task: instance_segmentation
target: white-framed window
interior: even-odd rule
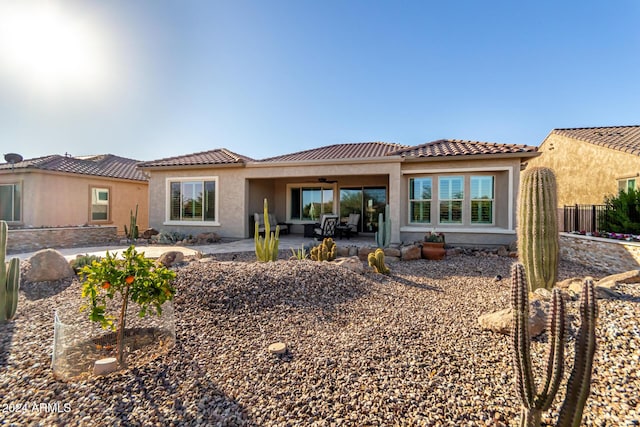
[[[635,190],[636,188],[636,178],[625,178],[623,179],[618,179],[618,188],[619,192],[624,191],[624,192],[628,192],[630,190]]]
[[[432,222],[431,215],[432,189],[432,178],[428,177],[409,178],[409,223],[428,224]]]
[[[463,222],[462,209],[464,197],[464,176],[443,176],[438,179],[439,211],[439,222],[443,224],[460,224]]]
[[[470,186],[471,224],[494,224],[494,176],[470,176]]]
[[[311,221],[319,221],[323,214],[331,214],[335,212],[334,209],[336,203],[335,199],[336,193],[334,186],[318,185],[319,186],[309,185],[294,185],[288,185],[288,196],[289,202],[288,215],[290,220]]]
[[[167,209],[166,222],[174,224],[187,224],[191,225],[206,224],[218,224],[218,177],[181,177],[179,178],[167,178]]]
[[[21,221],[21,185],[17,183],[11,183],[9,184],[0,184],[0,220],[3,220],[7,222],[17,222]]]
[[[91,195],[91,205],[90,209],[91,221],[110,221],[110,192],[109,188],[103,187],[90,187]]]

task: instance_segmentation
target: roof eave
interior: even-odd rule
[[[465,154],[442,156],[426,156],[422,157],[414,156],[406,156],[404,160],[407,162],[425,162],[448,161],[480,160],[487,159],[524,158],[533,158],[541,155],[542,153],[538,151],[533,152],[507,153],[474,154]]]
[[[270,167],[288,167],[309,165],[310,166],[335,165],[362,164],[397,163],[403,161],[403,157],[394,155],[392,156],[355,158],[333,159],[301,160],[289,161],[270,161],[266,162],[258,161],[247,164],[247,167],[265,168]]]
[[[218,168],[243,168],[248,164],[244,162],[239,162],[237,163],[213,163],[205,164],[183,165],[137,165],[137,168],[150,171],[159,170],[196,170]]]

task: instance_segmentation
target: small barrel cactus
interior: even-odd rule
[[[390,270],[385,264],[385,257],[384,252],[381,248],[377,248],[375,251],[368,254],[368,262],[369,266],[373,268],[377,273],[384,274],[389,274]]]
[[[520,190],[518,208],[518,219],[517,236],[520,261],[524,266],[528,283],[531,291],[540,288],[552,289],[556,282],[558,269],[559,235],[557,216],[557,191],[555,175],[551,169],[543,167],[534,167],[524,171],[521,176]]]
[[[332,238],[325,238],[320,244],[311,249],[310,254],[310,258],[315,261],[331,261],[336,259],[337,255],[337,246]]]

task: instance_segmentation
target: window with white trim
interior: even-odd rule
[[[110,203],[109,188],[95,187],[91,187],[91,221],[109,221]]]
[[[627,178],[623,179],[619,179],[618,182],[618,188],[619,192],[622,191],[627,192],[630,190],[635,190],[636,188],[636,179],[634,178]]]
[[[439,184],[439,206],[440,210],[439,215],[439,222],[443,224],[458,223],[462,223],[462,208],[464,197],[464,180],[462,176],[451,176],[449,177],[439,177],[438,186]]]
[[[7,222],[16,222],[21,221],[21,188],[20,184],[12,183],[10,184],[0,184],[0,220],[3,220]]]
[[[494,176],[471,176],[470,181],[471,224],[493,224],[494,190]]]
[[[289,186],[289,200],[290,204],[289,211],[290,219],[295,220],[306,220],[319,221],[323,214],[330,214],[334,212],[334,191],[333,187],[317,186]]]
[[[409,222],[414,223],[427,224],[431,223],[432,182],[432,178],[428,177],[420,177],[416,178],[410,178],[409,183]]]
[[[217,177],[205,178],[172,178],[168,179],[169,196],[168,220],[179,222],[217,222],[217,208],[218,204],[217,199],[218,194],[217,189]]]

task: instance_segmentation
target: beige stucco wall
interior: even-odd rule
[[[88,224],[117,226],[119,235],[124,233],[124,225],[129,223],[130,213],[138,204],[138,225],[141,230],[148,228],[148,182],[136,181],[130,181],[87,176],[38,171],[22,173],[0,174],[0,183],[14,183],[18,182],[22,184],[22,220],[20,225],[39,227],[46,226],[51,227]],[[90,221],[90,187],[101,187],[110,189],[110,221]]]
[[[401,234],[404,242],[422,240],[425,233],[433,230],[445,233],[447,243],[453,245],[484,246],[507,245],[515,240],[516,217],[518,186],[520,175],[520,158],[486,158],[475,160],[456,160],[421,162],[407,162],[403,164],[402,169],[403,174],[400,200],[404,201],[401,205],[401,215],[402,221]],[[463,176],[465,185],[465,200],[463,204],[463,224],[439,224],[437,220],[438,216],[438,204],[434,197],[432,207],[433,223],[423,225],[409,224],[409,207],[408,202],[409,178],[427,176],[432,177],[434,186],[433,191],[437,195],[438,176]],[[471,225],[470,220],[470,190],[469,185],[471,176],[490,175],[495,176],[494,203],[495,220],[493,225]]]
[[[551,133],[539,147],[540,156],[528,162],[530,166],[545,166],[554,170],[557,180],[559,206],[578,204],[601,204],[607,195],[618,194],[618,183],[616,179],[640,176],[640,157],[635,155]]]
[[[213,231],[226,238],[244,238],[252,236],[249,219],[254,212],[262,212],[263,201],[266,196],[269,202],[269,210],[275,213],[278,218],[284,220],[287,214],[286,195],[286,187],[288,183],[308,183],[318,185],[318,176],[337,181],[334,185],[338,188],[344,184],[358,182],[362,185],[371,185],[380,183],[396,191],[395,195],[388,191],[388,200],[390,204],[398,205],[398,199],[400,168],[398,163],[382,162],[384,163],[356,163],[300,165],[293,164],[268,167],[226,167],[180,170],[149,170],[151,177],[149,187],[150,204],[149,217],[151,226],[159,230],[174,231],[195,235],[199,233]],[[217,224],[191,225],[168,225],[166,219],[166,182],[168,178],[184,178],[187,177],[217,177],[218,187],[219,220]],[[392,212],[392,222],[395,226],[396,239],[399,239],[399,212]]]
[[[245,238],[253,235],[249,218],[256,212],[261,212],[264,198],[269,200],[269,208],[281,222],[287,219],[287,184],[306,184],[317,185],[319,177],[326,178],[337,192],[341,187],[358,186],[379,186],[387,188],[387,200],[390,206],[392,229],[392,242],[420,240],[433,226],[408,226],[408,177],[424,174],[462,174],[466,177],[478,174],[490,174],[496,177],[495,186],[496,216],[495,225],[481,226],[466,224],[462,226],[436,226],[448,233],[448,240],[453,244],[507,244],[515,240],[515,215],[521,159],[515,157],[503,159],[488,158],[470,161],[416,162],[401,162],[400,158],[392,161],[372,162],[363,161],[307,164],[257,165],[179,170],[147,169],[151,176],[149,187],[150,201],[150,225],[158,230],[175,231],[190,234],[213,231],[226,238]],[[167,178],[216,177],[218,181],[218,222],[214,224],[197,225],[187,224],[168,224],[166,220]],[[294,232],[302,232],[302,225],[294,224]]]

